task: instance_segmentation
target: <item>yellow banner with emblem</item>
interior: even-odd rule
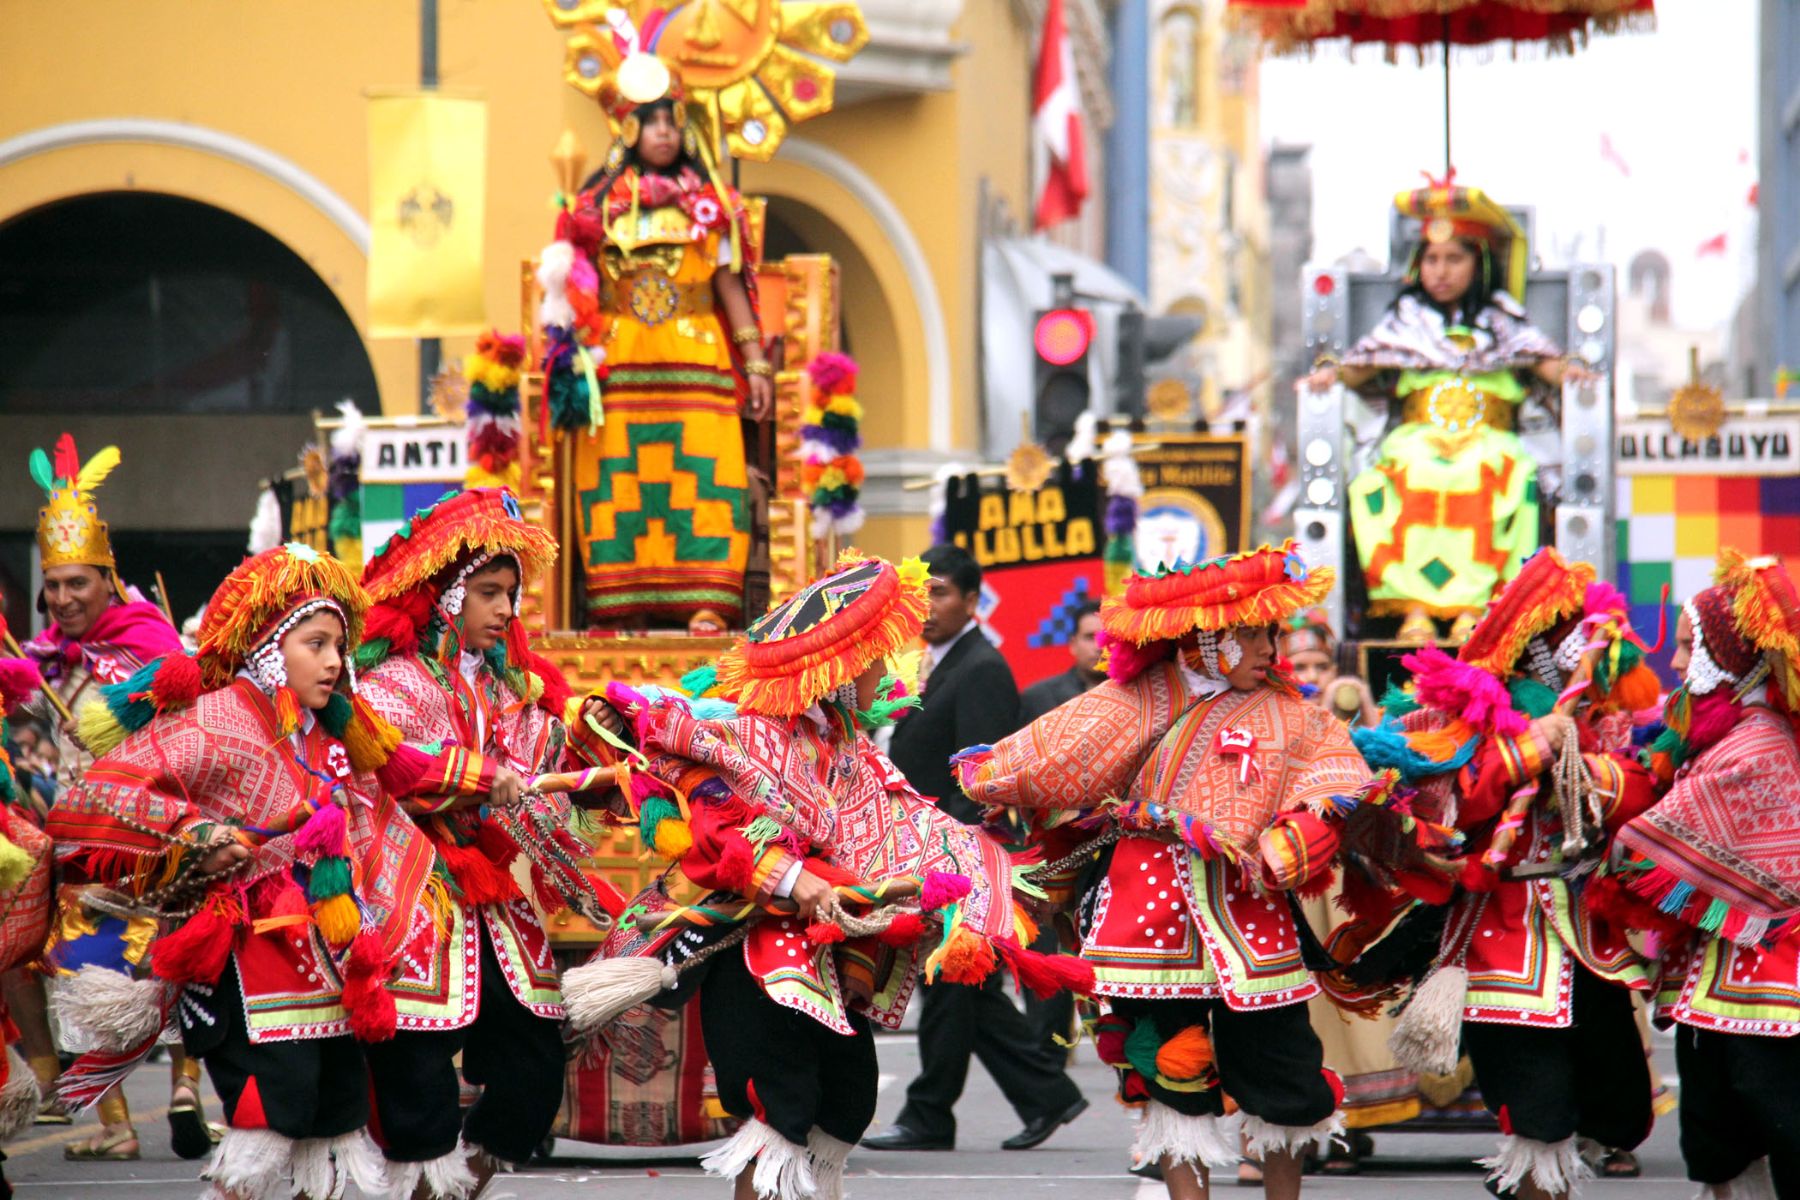
[[[370,190],[370,240],[367,293],[369,337],[434,337],[476,333],[486,328],[483,277],[483,248],[487,110],[483,98],[427,90],[372,93],[369,110]]]

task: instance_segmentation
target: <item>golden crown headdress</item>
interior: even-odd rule
[[[649,0],[543,0],[552,22],[568,34],[564,76],[571,85],[602,102],[617,134],[629,108],[673,94],[681,95],[717,156],[720,141],[732,156],[768,162],[792,126],[832,109],[836,73],[830,64],[846,62],[867,43],[869,33],[857,5],[849,0],[705,0],[676,4]]]
[[[64,433],[56,444],[53,457],[40,448],[33,451],[29,459],[30,475],[46,494],[47,504],[39,510],[36,535],[43,570],[72,565],[87,565],[108,570],[112,575],[115,591],[124,598],[123,583],[119,580],[106,522],[100,519],[92,494],[122,459],[118,447],[108,446],[82,464],[72,434]]]

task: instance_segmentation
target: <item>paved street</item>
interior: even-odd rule
[[[918,1200],[988,1196],[1094,1197],[1098,1200],[1152,1200],[1165,1194],[1160,1184],[1140,1182],[1124,1173],[1130,1121],[1110,1098],[1110,1079],[1084,1046],[1075,1074],[1094,1107],[1035,1152],[1000,1152],[998,1141],[1016,1131],[1018,1123],[978,1065],[958,1114],[963,1122],[956,1153],[902,1154],[855,1153],[850,1161],[850,1192],[858,1200]],[[166,1146],[164,1068],[155,1064],[130,1080],[131,1098],[146,1140],[144,1159],[137,1163],[78,1165],[62,1161],[66,1130],[38,1128],[7,1149],[6,1170],[22,1196],[169,1200],[197,1195],[195,1165],[176,1160]],[[721,1184],[701,1176],[692,1159],[628,1159],[619,1152],[562,1141],[553,1161],[497,1182],[489,1196],[537,1200],[603,1195],[651,1200],[717,1200],[730,1194]],[[1467,1166],[1469,1158],[1488,1151],[1487,1138],[1438,1135],[1381,1135],[1376,1157],[1364,1175],[1346,1179],[1308,1178],[1305,1194],[1320,1200],[1422,1200],[1427,1197],[1482,1197],[1480,1175]],[[1673,1118],[1664,1118],[1641,1154],[1646,1177],[1634,1182],[1592,1182],[1584,1187],[1584,1197],[1685,1198],[1696,1190],[1683,1179]],[[881,1040],[883,1088],[878,1120],[896,1114],[918,1059],[914,1035],[904,1032]],[[1667,1039],[1658,1039],[1658,1067],[1673,1078],[1672,1049]],[[1228,1186],[1222,1195],[1256,1194]]]

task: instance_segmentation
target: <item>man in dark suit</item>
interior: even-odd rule
[[[862,1139],[872,1149],[948,1150],[955,1147],[954,1105],[963,1091],[971,1057],[978,1057],[1024,1123],[1022,1131],[1001,1143],[1005,1149],[1032,1149],[1088,1106],[1058,1059],[1046,1054],[1004,989],[1003,975],[997,971],[984,985],[933,984],[925,988],[919,1026],[921,1073],[908,1088],[907,1102],[889,1129]],[[1018,694],[1009,668],[974,620],[981,583],[980,568],[966,552],[950,545],[927,550],[931,608],[921,633],[926,643],[921,707],[896,725],[888,754],[915,789],[958,819],[974,824],[979,812],[954,783],[949,757],[968,746],[995,742],[1017,728]]]
[[[1074,662],[1069,670],[1039,681],[1026,688],[1021,695],[1020,727],[1026,725],[1104,681],[1106,673],[1099,669],[1100,651],[1097,640],[1101,625],[1098,601],[1086,601],[1075,610],[1073,630],[1068,646]]]

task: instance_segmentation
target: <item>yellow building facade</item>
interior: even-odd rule
[[[243,219],[287,246],[317,276],[359,334],[366,332],[368,205],[367,95],[416,83],[421,55],[417,4],[311,0],[304,4],[246,4],[233,0],[141,0],[95,13],[57,0],[10,0],[0,15],[0,32],[17,52],[0,78],[0,228],[80,196],[145,192],[182,198]],[[1035,33],[1034,7],[1019,0],[877,0],[865,6],[872,44],[839,78],[839,109],[792,132],[773,163],[742,165],[742,190],[769,197],[772,250],[828,252],[841,264],[845,348],[859,359],[873,502],[863,546],[886,555],[918,551],[926,538],[925,516],[899,512],[899,477],[969,453],[977,438],[977,323],[981,196],[1001,197],[1015,212],[1029,212],[1030,72]],[[610,140],[602,113],[561,79],[565,44],[539,4],[516,0],[439,0],[439,85],[486,98],[489,124],[484,239],[487,321],[504,330],[520,325],[519,269],[551,236],[556,179],[547,160],[563,130],[571,130],[596,165]],[[156,417],[123,412],[37,413],[14,420],[0,472],[0,530],[29,530],[38,504],[23,470],[25,452],[73,426],[82,442],[120,441],[127,463],[109,487],[108,513],[117,528],[238,529],[249,518],[256,480],[292,464],[297,419],[239,415]],[[378,395],[357,400],[391,414],[417,411],[420,390],[415,342],[362,337]],[[456,361],[469,340],[446,339],[445,360]]]

